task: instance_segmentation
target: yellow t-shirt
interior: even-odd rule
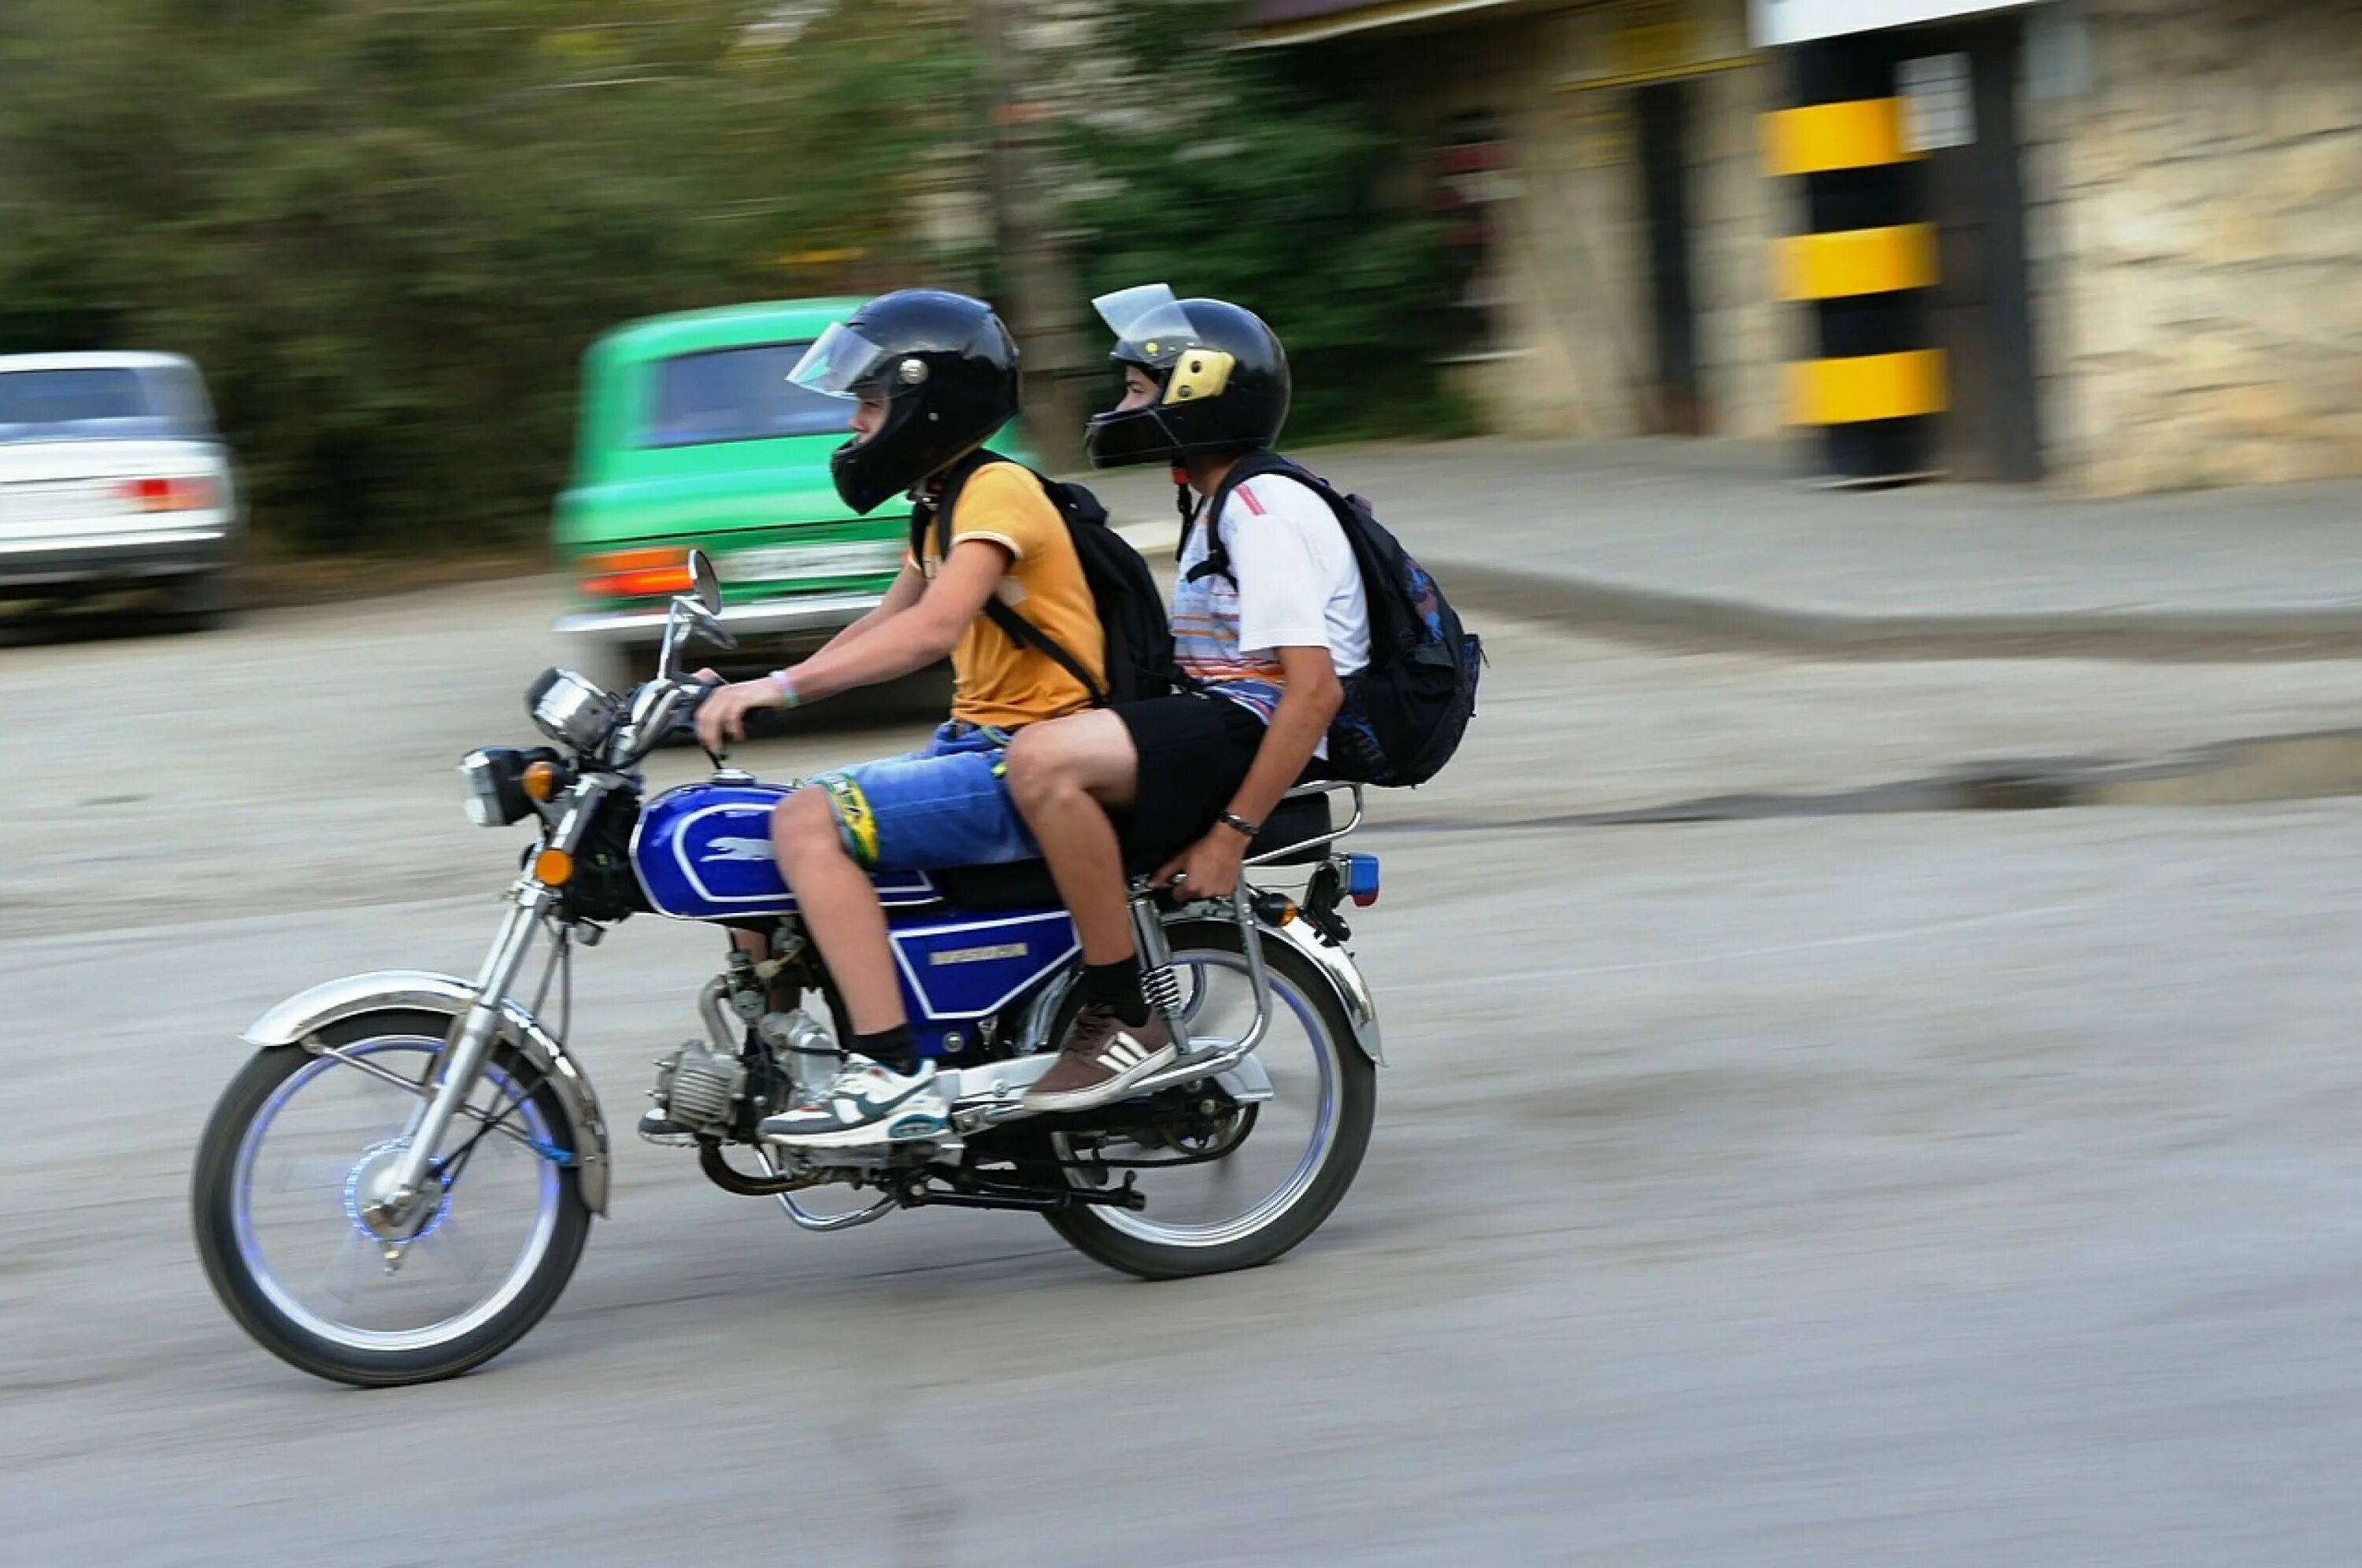
[[[999,599],[1064,647],[1098,681],[1105,682],[1104,638],[1095,604],[1065,522],[1032,472],[1014,463],[992,462],[977,469],[961,491],[950,520],[952,544],[977,537],[998,543],[1014,558],[997,588]],[[1089,706],[1089,692],[1046,654],[1019,643],[981,613],[965,631],[951,654],[956,685],[951,716],[975,724],[1011,728],[1078,712]],[[940,565],[934,528],[929,528],[922,570],[932,580]]]

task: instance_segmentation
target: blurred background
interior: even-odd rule
[[[1202,1563],[2351,1563],[2362,1411],[2358,907],[2362,814],[2362,5],[2195,0],[6,0],[0,22],[0,1507],[14,1562],[416,1563],[542,1549],[582,1563],[823,1551],[834,1563],[1094,1563],[1153,1551]],[[258,1353],[206,1295],[188,1237],[188,1159],[249,1020],[315,979],[384,966],[473,972],[521,844],[467,825],[451,765],[471,746],[530,736],[520,694],[546,664],[635,679],[690,545],[712,551],[749,660],[788,659],[872,604],[900,556],[903,518],[847,516],[826,478],[837,413],[786,394],[791,357],[871,293],[924,282],[993,298],[1026,343],[1025,454],[1071,474],[1083,414],[1114,398],[1092,295],[1155,280],[1258,309],[1287,341],[1298,392],[1287,444],[1376,510],[1451,593],[1493,657],[1461,759],[1420,790],[1383,792],[1355,845],[1386,858],[1386,900],[1354,922],[1391,1057],[1370,1163],[1322,1233],[1271,1270],[1156,1288],[1102,1275],[1024,1216],[915,1213],[841,1239],[804,1238],[624,1132],[613,1209],[552,1318],[481,1375],[384,1397],[322,1389]],[[644,919],[584,957],[576,1038],[613,1126],[626,1128],[716,959],[710,933]],[[926,680],[800,712],[740,759],[781,778],[912,745],[944,699]],[[1152,560],[1175,542],[1163,472],[1087,475]],[[657,785],[708,770],[680,748],[651,762]]]
[[[1033,370],[1036,449],[1071,462],[1078,414],[1107,392],[1089,294],[1145,279],[1249,302],[1279,326],[1297,361],[1297,443],[1410,436],[1791,437],[1794,469],[1860,481],[1939,472],[2113,494],[2362,471],[2362,416],[2355,413],[2357,44],[2343,7],[2170,6],[2153,0],[1882,5],[1864,0],[1366,3],[1363,0],[876,0],[856,4],[632,0],[590,9],[535,0],[346,5],[16,0],[0,53],[0,352],[137,348],[189,355],[207,379],[266,553],[538,543],[567,469],[581,355],[598,335],[636,316],[754,300],[856,295],[923,281],[986,293],[1019,324]]]
[[[1037,378],[1088,381],[1039,392],[1041,439],[1072,458],[1083,404],[1110,386],[1087,295],[1150,277],[1253,300],[1284,327],[1303,369],[1302,433],[1309,439],[1468,429],[1432,370],[1455,280],[1440,227],[1422,207],[1381,200],[1397,159],[1377,112],[1286,60],[1230,54],[1229,6],[1193,0],[1130,6],[897,0],[843,5],[669,0],[586,7],[513,0],[426,6],[184,5],[173,0],[26,0],[0,44],[0,352],[160,347],[194,358],[210,382],[265,546],[276,552],[538,541],[567,469],[581,354],[598,335],[627,320],[678,309],[938,284],[992,296],[1024,327]]]

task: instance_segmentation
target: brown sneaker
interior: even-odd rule
[[[1136,1084],[1175,1062],[1178,1055],[1164,1018],[1152,1008],[1149,1021],[1138,1027],[1125,1023],[1109,1005],[1089,1002],[1082,1008],[1063,1045],[1060,1059],[1028,1090],[1021,1102],[1026,1110],[1038,1112],[1069,1111],[1091,1108],[1123,1098]]]

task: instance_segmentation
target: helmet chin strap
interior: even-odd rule
[[[1187,468],[1183,464],[1177,461],[1171,467],[1171,475],[1175,486],[1175,504],[1186,532],[1194,518],[1196,509],[1194,494]]]

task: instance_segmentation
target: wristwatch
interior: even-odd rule
[[[1225,812],[1217,820],[1222,825],[1227,825],[1242,834],[1250,842],[1259,836],[1261,830],[1259,825],[1234,812]]]

